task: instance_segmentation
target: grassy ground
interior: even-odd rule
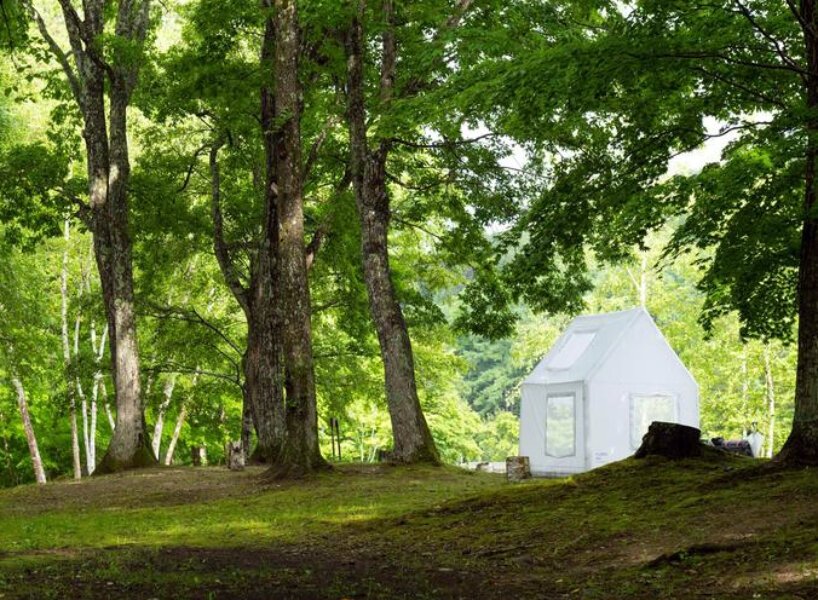
[[[222,469],[162,469],[38,487],[26,486],[0,492],[0,598],[236,598],[818,598],[818,470],[772,471],[744,458],[712,458],[678,463],[628,460],[572,479],[506,484],[502,477],[444,468],[343,467],[308,481],[282,484],[266,482],[258,469],[235,474]]]

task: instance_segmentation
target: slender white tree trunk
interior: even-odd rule
[[[46,477],[38,447],[35,433],[31,422],[25,390],[21,381],[17,375],[13,373],[12,378],[12,383],[16,391],[19,410],[21,415],[24,431],[27,441],[31,457],[36,480],[38,484],[46,484]]]
[[[92,386],[91,396],[90,419],[91,420],[89,446],[91,459],[90,463],[95,466],[96,464],[96,443],[99,389],[102,382],[102,373],[100,364],[105,352],[105,347],[107,338],[108,328],[107,323],[104,329],[98,346],[97,344],[96,327],[92,319],[90,332],[91,340],[91,346],[95,362],[95,369]],[[93,472],[89,468],[89,473]]]
[[[180,411],[178,415],[174,429],[165,457],[164,464],[169,467],[172,463],[174,454],[187,413],[187,403],[184,399],[180,406]],[[191,395],[198,381],[200,374],[198,366],[191,382]]]
[[[104,379],[101,378],[99,382],[99,388],[103,399],[104,405],[105,410],[111,432],[114,432],[116,427],[116,421],[112,411],[108,400],[107,387],[105,384]]]
[[[180,406],[180,411],[176,421],[175,427],[165,457],[164,463],[167,467],[172,464],[173,458],[178,440],[180,436],[181,430],[185,420],[187,411],[187,406],[185,402]]]
[[[772,459],[774,450],[775,430],[775,398],[774,381],[772,371],[772,362],[770,354],[770,346],[768,342],[764,347],[764,355],[766,392],[768,407],[768,412],[767,457]]]
[[[152,440],[152,447],[155,455],[160,457],[161,440],[163,431],[165,414],[170,404],[172,397],[177,375],[174,372],[166,381],[163,390],[163,399],[158,409]]]
[[[640,303],[640,307],[646,308],[648,297],[648,262],[647,253],[643,252],[641,257],[639,289]]]
[[[71,428],[72,453],[73,461],[73,473],[74,479],[81,479],[81,461],[76,410],[76,403],[73,382],[70,381],[71,357],[71,352],[68,329],[68,271],[70,232],[70,222],[67,218],[64,222],[64,248],[62,260],[61,281],[61,326],[64,366],[69,406],[69,416]]]
[[[92,456],[90,444],[88,405],[87,398],[85,394],[79,372],[75,373],[75,383],[77,394],[80,400],[80,410],[82,422],[82,427],[83,443],[85,451],[86,463],[86,469],[88,474],[93,473],[95,464],[92,461]],[[79,364],[79,340],[81,328],[81,314],[77,314],[75,321],[74,334],[74,357],[75,365]]]

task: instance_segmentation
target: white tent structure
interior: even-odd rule
[[[540,475],[562,475],[581,472],[627,457],[635,451],[652,421],[669,421],[699,427],[698,384],[666,340],[647,311],[638,309],[576,318],[523,383],[520,417],[520,456],[529,456],[532,473]]]

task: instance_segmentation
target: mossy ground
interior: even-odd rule
[[[262,467],[235,474],[222,469],[158,469],[0,492],[0,597],[273,598],[818,598],[818,469],[773,470],[754,460],[713,456],[675,463],[661,460],[625,461],[568,480],[539,480],[513,486],[498,476],[431,467],[346,466],[299,482],[269,482]]]

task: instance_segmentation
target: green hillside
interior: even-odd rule
[[[24,486],[0,492],[0,598],[402,598],[814,598],[818,592],[818,476],[813,469],[776,471],[749,459],[718,457],[680,462],[627,460],[572,479],[507,484],[501,476],[471,473],[449,468],[344,467],[304,482],[273,483],[264,479],[262,470],[250,469],[237,475],[221,468],[151,470],[42,487]]]

